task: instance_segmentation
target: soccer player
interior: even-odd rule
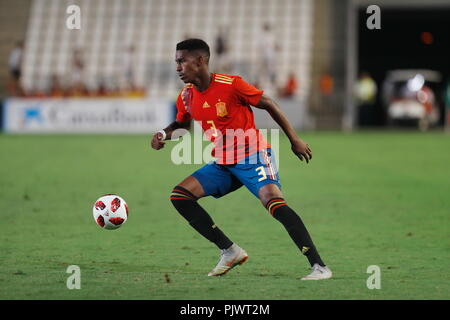
[[[266,110],[290,139],[292,152],[302,161],[309,163],[312,157],[312,152],[308,144],[299,138],[278,105],[270,98],[238,76],[210,73],[208,66],[210,55],[209,45],[201,39],[188,39],[176,44],[176,70],[180,78],[186,85],[179,95],[176,104],[178,110],[176,120],[164,129],[157,132],[153,137],[151,143],[152,148],[159,150],[165,146],[164,140],[170,139],[175,130],[182,128],[188,128],[192,119],[200,123],[206,135],[214,144],[213,155],[217,160],[204,166],[182,181],[172,191],[170,199],[176,209],[189,223],[192,227],[204,237],[215,244],[221,250],[220,261],[207,276],[221,276],[236,266],[244,263],[248,258],[246,251],[231,241],[214,222],[211,217],[198,203],[199,199],[208,196],[219,198],[245,185],[261,202],[271,215],[283,225],[294,242],[311,264],[312,272],[300,279],[305,280],[318,280],[332,278],[332,273],[322,260],[303,222],[293,209],[289,207],[282,194],[273,154],[269,144],[255,127],[253,113],[251,106]]]

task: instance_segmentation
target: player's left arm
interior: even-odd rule
[[[274,120],[282,129],[285,133],[289,139],[291,143],[291,149],[298,157],[302,161],[305,159],[308,164],[312,157],[312,153],[311,149],[308,144],[298,137],[294,129],[281,109],[277,103],[272,99],[266,95],[262,95],[260,101],[254,106],[257,108],[266,110]]]

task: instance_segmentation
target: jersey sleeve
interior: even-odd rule
[[[192,119],[191,115],[187,110],[180,93],[178,96],[176,103],[177,113],[176,117],[176,121],[180,123],[186,122]]]
[[[245,105],[253,105],[253,106],[257,105],[260,99],[264,92],[263,90],[260,90],[256,88],[242,79],[241,77],[236,77],[233,83],[238,99]]]

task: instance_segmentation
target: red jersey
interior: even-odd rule
[[[253,112],[250,105],[256,105],[264,92],[243,81],[242,77],[213,73],[210,85],[205,91],[200,92],[191,84],[186,85],[178,96],[176,106],[178,111],[176,118],[178,122],[185,122],[192,119],[196,120],[202,127],[208,139],[215,144],[211,155],[217,158],[217,164],[233,164],[258,151],[270,147],[266,140],[255,126]]]

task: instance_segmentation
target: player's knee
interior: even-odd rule
[[[196,201],[197,199],[190,191],[178,185],[174,187],[170,195],[170,200],[174,206],[180,201]]]
[[[279,210],[283,208],[283,207],[287,207],[287,203],[286,202],[283,198],[279,197],[272,197],[274,198],[271,198],[265,203],[265,207],[271,215],[272,216],[277,219],[278,219],[279,215],[280,212],[285,210]]]
[[[198,206],[197,199],[190,191],[178,185],[171,191],[170,200],[177,211],[182,216],[190,223],[194,221],[197,215],[197,210],[196,210]]]
[[[261,202],[264,207],[267,207],[268,203],[273,199],[283,199],[283,195],[277,186],[273,184],[267,184],[259,189],[258,195]]]
[[[260,194],[259,200],[260,199],[262,205],[267,209],[269,205],[274,201],[272,200],[283,200],[284,202],[284,198],[278,194],[276,193],[267,193],[263,194]]]

